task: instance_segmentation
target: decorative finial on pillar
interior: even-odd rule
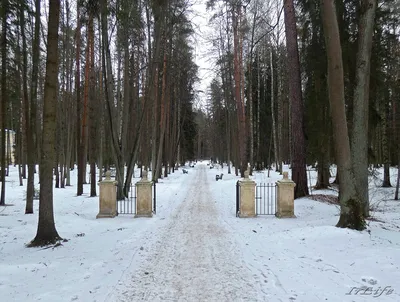
[[[143,170],[142,173],[142,180],[148,180],[148,171],[147,170]]]
[[[286,179],[287,181],[288,177],[288,172],[283,172],[283,179]]]
[[[108,171],[107,170],[105,174],[106,180],[111,180],[111,171],[109,170]]]
[[[244,173],[244,179],[249,179],[250,170],[248,167],[247,169]]]

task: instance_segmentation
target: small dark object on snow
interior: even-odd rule
[[[221,180],[222,180],[223,176],[223,174],[222,172],[219,176],[217,173],[216,177],[216,181]]]
[[[183,169],[183,174],[188,174],[188,171],[185,169]]]
[[[213,169],[215,167],[211,165],[210,168],[211,169]]]
[[[80,233],[76,234],[76,237],[81,237],[85,236],[85,233]]]
[[[251,230],[255,233],[257,233],[257,231],[255,230]]]

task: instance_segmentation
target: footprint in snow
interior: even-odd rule
[[[371,277],[363,277],[361,280],[366,283],[370,284],[371,285],[376,285],[378,282],[375,278]]]

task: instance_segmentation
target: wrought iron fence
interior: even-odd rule
[[[263,183],[256,185],[255,199],[256,205],[256,215],[275,215],[277,210],[277,185],[274,183]]]
[[[128,197],[122,200],[117,200],[117,214],[123,214],[132,215],[136,214],[137,198],[137,189],[136,184],[132,182],[130,186]],[[154,181],[152,184],[153,191],[152,198],[152,210],[155,215],[156,213],[156,184]]]
[[[136,214],[137,191],[135,184],[131,183],[128,195],[128,198],[124,198],[123,200],[117,200],[117,213],[120,214],[125,214],[132,215]]]
[[[256,184],[255,191],[255,203],[256,215],[275,215],[277,211],[277,185],[274,183],[262,183],[260,184]],[[240,181],[237,181],[236,186],[236,211],[235,213],[237,218],[239,216],[241,200],[240,199]]]

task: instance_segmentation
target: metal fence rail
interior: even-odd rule
[[[153,185],[153,208],[152,210],[155,215],[156,213],[156,182],[153,182],[152,187]]]
[[[235,214],[236,212],[236,217],[240,216],[239,215],[240,207],[240,188],[239,179],[236,184],[236,210]]]

